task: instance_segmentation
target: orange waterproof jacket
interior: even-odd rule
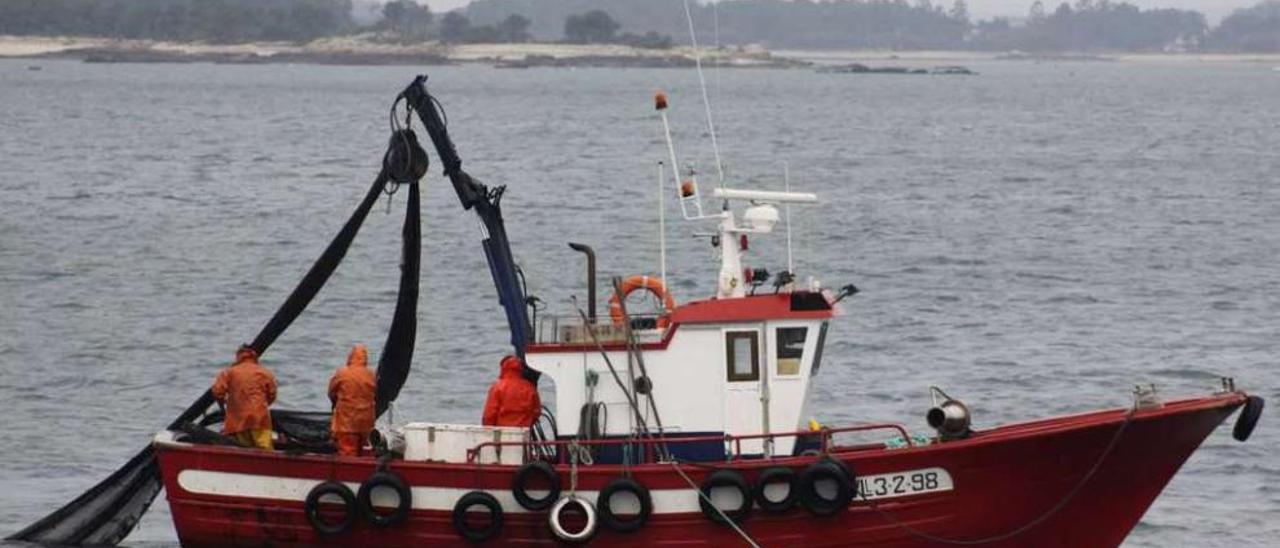
[[[529,427],[537,420],[541,412],[541,402],[536,387],[522,375],[522,365],[516,356],[508,356],[503,359],[499,378],[490,388],[483,416],[483,424],[489,426],[510,426]]]
[[[350,352],[346,366],[338,369],[332,377],[329,384],[328,395],[334,407],[331,423],[331,432],[335,434],[355,434],[366,435],[373,429],[375,417],[376,380],[373,373],[367,366],[367,348],[363,345],[356,345]]]
[[[274,375],[258,363],[256,354],[251,351],[243,350],[237,354],[237,362],[219,373],[212,387],[213,395],[218,402],[224,404],[226,413],[223,429],[223,433],[229,435],[249,430],[271,429],[272,425],[268,407],[275,401],[277,394],[277,383]]]

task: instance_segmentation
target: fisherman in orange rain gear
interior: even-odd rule
[[[211,390],[218,403],[224,406],[225,414],[223,433],[231,437],[241,446],[272,450],[272,424],[268,406],[274,403],[277,393],[277,383],[272,373],[258,363],[258,353],[246,344],[237,351],[235,363],[221,371],[217,376]]]
[[[541,413],[540,397],[534,384],[525,378],[522,373],[523,365],[517,356],[508,355],[502,359],[499,379],[491,386],[484,410],[482,423],[487,426],[508,426],[529,427],[536,422]]]
[[[349,355],[346,366],[339,368],[330,379],[328,394],[333,406],[331,425],[332,436],[339,455],[346,456],[357,456],[374,425],[375,417],[376,380],[374,375],[367,366],[367,349],[365,345],[359,344],[354,346]]]

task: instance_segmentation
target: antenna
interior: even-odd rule
[[[697,41],[689,0],[684,0],[684,6],[698,75],[702,94],[709,133],[714,153],[719,180],[719,186],[723,189],[725,182],[725,175],[717,140],[708,91],[702,64],[701,56]]]

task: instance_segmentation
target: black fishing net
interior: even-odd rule
[[[400,294],[378,372],[378,413],[397,395],[408,374],[415,344],[420,244],[420,206],[416,181],[426,172],[425,153],[418,148],[404,155],[406,142],[417,148],[417,141],[409,129],[397,129],[392,137],[382,170],[355,211],[291,294],[264,327],[250,346],[261,356],[307,307],[340,264],[369,212],[389,184],[410,183],[410,197],[405,221]],[[113,474],[61,508],[7,539],[56,545],[115,545],[129,534],[162,488],[158,463],[153,448],[148,445]],[[329,437],[329,413],[272,411],[273,425],[282,438],[279,449],[286,451],[333,452]],[[168,427],[189,443],[228,444],[228,439],[211,428],[222,421],[221,411],[210,411],[213,401],[212,393],[206,391]],[[405,173],[416,175],[410,182],[402,177]],[[410,166],[391,165],[395,162],[412,162]]]
[[[396,398],[410,371],[417,330],[417,305],[419,293],[419,276],[421,255],[419,190],[417,184],[411,184],[409,188],[408,210],[403,227],[401,273],[396,307],[386,344],[380,358],[376,380],[376,415],[381,416]]]
[[[275,445],[278,450],[293,451],[302,450],[308,452],[330,453],[334,451],[330,434],[330,413],[274,409],[270,411],[273,429],[278,438]],[[198,444],[234,446],[236,442],[231,438],[220,433],[220,428],[225,416],[221,410],[214,410],[207,414],[197,423],[188,422],[176,426],[170,429],[179,434],[174,441]]]
[[[152,447],[147,446],[113,474],[66,505],[8,539],[48,544],[73,545],[114,545],[128,535],[161,489],[158,465]]]

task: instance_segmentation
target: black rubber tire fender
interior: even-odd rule
[[[746,519],[749,515],[754,502],[750,486],[741,473],[733,470],[721,469],[710,474],[702,483],[699,489],[703,495],[699,497],[699,505],[704,516],[716,523],[727,524],[725,517],[721,516],[721,512],[731,520],[735,522],[740,522]],[[739,491],[742,501],[738,509],[718,510],[708,501],[713,490],[722,487],[731,487]]]
[[[783,513],[793,509],[798,501],[799,495],[798,476],[792,468],[778,466],[765,469],[757,477],[754,487],[754,496],[756,504],[767,513]],[[767,497],[766,486],[783,483],[788,487],[787,495],[782,500],[774,500]]]
[[[308,494],[304,503],[306,518],[314,530],[322,536],[330,537],[342,535],[350,531],[354,524],[357,517],[357,503],[355,494],[344,484],[337,481],[329,480],[316,485]],[[320,500],[327,495],[337,495],[341,500],[345,510],[344,518],[339,523],[330,523],[325,521],[320,514]]]
[[[814,462],[802,472],[799,478],[800,490],[800,501],[813,515],[824,516],[833,515],[846,509],[852,501],[855,494],[855,480],[852,475],[843,464],[827,459]],[[836,492],[833,498],[824,497],[818,490],[818,483],[825,480],[832,480],[836,485]]]
[[[652,498],[648,489],[633,479],[624,477],[615,479],[608,484],[599,492],[596,503],[599,520],[606,527],[614,531],[626,533],[638,531],[646,524],[653,511]],[[610,505],[611,498],[618,493],[631,493],[638,499],[640,506],[640,512],[631,518],[623,518],[614,514]]]
[[[828,455],[825,460],[832,463],[842,470],[851,489],[851,500],[856,500],[859,494],[859,484],[857,480],[857,475],[849,464],[838,458]]]
[[[401,477],[388,470],[381,470],[376,472],[363,482],[358,491],[357,500],[362,513],[369,522],[378,527],[386,527],[398,524],[406,520],[412,506],[412,492]],[[398,499],[397,507],[388,514],[379,513],[373,506],[371,498],[374,488],[387,487],[392,489],[396,492]]]
[[[1258,396],[1249,396],[1246,401],[1238,417],[1233,429],[1233,436],[1237,441],[1244,442],[1248,440],[1256,426],[1264,407],[1265,403],[1264,399]]]
[[[521,466],[513,477],[512,490],[514,497],[521,507],[531,511],[543,511],[548,509],[560,498],[561,490],[561,481],[559,475],[551,465],[544,461],[533,461]],[[547,496],[543,498],[534,498],[528,494],[528,483],[531,477],[536,474],[542,475],[550,486],[550,490]]]
[[[502,530],[504,522],[504,515],[500,504],[495,497],[488,493],[481,491],[472,491],[463,495],[455,504],[452,513],[452,521],[455,531],[463,538],[473,542],[484,542],[496,536]],[[469,526],[466,515],[469,509],[476,506],[483,506],[490,512],[490,520],[487,525],[479,529],[474,529]]]

